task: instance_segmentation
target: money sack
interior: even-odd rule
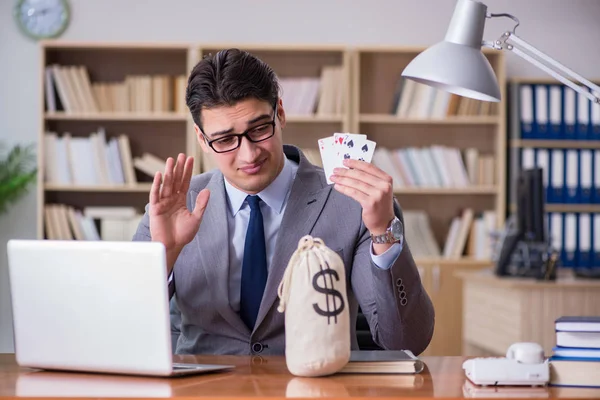
[[[351,348],[349,313],[347,296],[345,268],[341,257],[325,245],[321,239],[307,235],[301,239],[287,266],[284,276],[278,287],[279,304],[278,311],[285,312],[285,352],[287,368],[293,375],[307,377],[323,376],[332,374],[343,368],[349,361]]]

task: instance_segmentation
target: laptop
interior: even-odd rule
[[[10,240],[7,244],[9,280],[12,303],[16,360],[19,366],[40,369],[159,376],[177,376],[219,371],[231,369],[234,365],[193,364],[173,363],[171,337],[165,247],[157,242],[67,241],[55,240]]]

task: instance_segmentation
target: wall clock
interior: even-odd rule
[[[62,34],[68,25],[70,20],[70,8],[67,0],[17,0],[14,10],[14,15],[20,29],[28,36],[34,39],[56,38]]]

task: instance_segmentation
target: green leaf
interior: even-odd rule
[[[29,185],[35,181],[37,175],[36,158],[33,145],[25,146],[18,145],[9,150],[8,155],[0,154],[0,213],[6,212],[9,204],[16,202],[27,193]],[[5,145],[0,144],[0,149],[4,154]]]

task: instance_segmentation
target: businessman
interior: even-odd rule
[[[178,334],[175,352],[182,354],[285,354],[284,314],[277,312],[277,289],[291,256],[305,234],[321,238],[327,246],[339,254],[345,264],[351,327],[351,348],[358,348],[355,329],[358,307],[365,314],[375,343],[386,349],[408,349],[419,355],[428,345],[434,331],[434,312],[431,301],[424,289],[404,234],[401,209],[393,196],[391,177],[373,164],[347,159],[346,168],[336,169],[332,177],[333,185],[328,185],[322,169],[311,164],[298,147],[283,144],[283,133],[286,123],[285,105],[280,97],[277,76],[269,66],[251,54],[237,49],[227,49],[201,59],[189,76],[186,99],[202,151],[211,154],[218,168],[192,177],[193,157],[182,154],[167,160],[164,173],[156,172],[145,213],[133,240],[162,242],[166,246],[169,292],[173,299],[172,327]]]

